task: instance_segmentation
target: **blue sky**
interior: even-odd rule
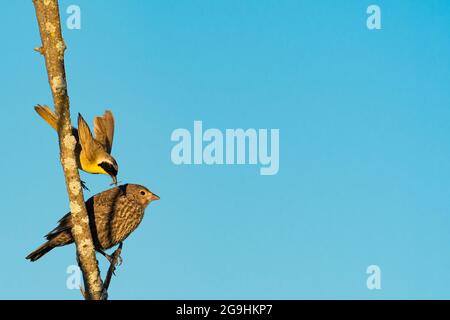
[[[381,299],[450,298],[450,123],[450,4],[447,0],[349,1],[236,1],[130,1],[125,8],[122,1],[63,1],[59,1],[64,21],[66,8],[73,3],[81,7],[81,30],[62,29],[67,44],[66,65],[73,120],[80,111],[91,124],[93,117],[110,108],[116,116],[116,134],[113,152],[120,165],[119,181],[143,184],[162,197],[160,201],[151,204],[140,227],[124,244],[123,263],[109,289],[111,299],[297,299],[336,298]],[[32,2],[8,1],[0,12],[2,48],[1,96],[3,115],[0,126],[2,180],[0,240],[3,245],[0,272],[0,298],[49,299],[81,299],[79,291],[66,289],[66,268],[76,262],[74,245],[56,249],[37,262],[29,263],[24,257],[44,241],[43,237],[69,209],[58,153],[56,134],[33,112],[34,104],[52,104],[43,58],[32,50],[41,43]],[[260,176],[257,166],[175,166],[171,160],[171,133],[178,128],[193,129],[194,120],[202,120],[204,128],[280,128],[280,170],[276,176]],[[369,31],[366,27],[366,9],[371,3],[381,6],[383,30]],[[374,263],[382,269],[382,290],[368,290],[366,268]],[[109,177],[81,174],[92,190],[86,198],[109,187]],[[103,274],[107,264],[99,255]]]

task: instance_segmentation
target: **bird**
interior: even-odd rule
[[[80,169],[86,172],[94,174],[106,174],[112,177],[113,184],[117,186],[117,176],[119,168],[117,162],[111,155],[114,133],[114,118],[112,112],[108,110],[100,117],[95,117],[94,122],[94,137],[88,125],[80,113],[78,115],[78,129],[72,127],[72,132],[77,141],[75,149],[77,164]],[[47,106],[36,105],[35,110],[53,129],[58,130],[58,115]],[[82,181],[83,188],[87,189],[85,185]]]
[[[144,186],[136,184],[124,184],[99,193],[91,197],[85,202],[88,214],[90,228],[93,239],[95,250],[107,258],[111,264],[114,258],[103,251],[113,247],[118,244],[122,246],[123,241],[137,228],[143,219],[145,210],[152,201],[161,199]],[[72,225],[71,213],[69,212],[60,219],[56,228],[49,232],[46,236],[47,241],[32,252],[25,258],[31,261],[35,261],[39,259],[54,248],[67,245],[73,243],[74,239],[72,235]]]

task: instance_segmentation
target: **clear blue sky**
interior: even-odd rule
[[[144,184],[162,198],[151,204],[140,227],[124,244],[123,263],[111,285],[110,298],[168,299],[227,298],[303,299],[308,298],[450,298],[450,4],[447,0],[349,1],[237,1],[127,1],[76,1],[61,1],[62,18],[68,5],[77,3],[82,9],[82,30],[63,30],[67,46],[66,66],[73,119],[79,111],[90,121],[109,107],[117,117],[114,153],[120,165],[120,181]],[[24,257],[44,241],[43,237],[69,209],[58,153],[56,134],[33,112],[34,104],[52,104],[43,58],[32,50],[41,43],[32,1],[9,1],[2,4],[0,36],[2,40],[0,81],[2,112],[0,131],[2,177],[0,239],[2,244],[0,270],[0,298],[81,299],[79,291],[66,289],[66,268],[75,262],[75,246],[59,248],[33,264]],[[175,166],[170,159],[172,131],[180,127],[192,130],[193,120],[202,120],[205,128],[280,128],[280,170],[276,176],[261,176],[256,166]],[[369,31],[366,27],[366,6],[375,3],[382,9],[382,31]],[[374,263],[382,269],[382,290],[372,292],[366,288],[366,268]],[[92,190],[86,197],[109,187],[109,177],[81,174]],[[103,272],[107,264],[99,256]]]

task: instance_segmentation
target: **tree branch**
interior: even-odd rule
[[[73,225],[72,232],[76,245],[78,261],[83,275],[85,288],[85,299],[102,299],[103,287],[89,224],[89,220],[84,200],[75,154],[76,139],[72,134],[72,127],[71,123],[64,62],[65,43],[62,37],[58,1],[56,0],[33,0],[36,12],[42,42],[42,46],[34,50],[41,53],[45,58],[47,73],[56,112],[59,118],[58,127],[58,132],[60,151],[60,159],[63,169],[70,203],[71,217]]]
[[[110,261],[110,265],[104,283],[102,300],[107,300],[108,296],[108,291],[110,283],[111,280],[113,275],[115,275],[115,270],[119,260],[122,249],[123,244],[122,241],[119,245],[119,247],[115,250],[111,256],[112,257],[112,261]]]

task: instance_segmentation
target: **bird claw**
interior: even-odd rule
[[[117,181],[113,182],[109,185],[112,186],[119,186],[117,185],[123,182],[121,181]]]
[[[88,187],[87,187],[85,182],[82,180],[80,180],[82,188],[87,191],[90,191]]]
[[[116,267],[122,265],[123,261],[122,256],[121,258],[120,252],[117,251],[112,254],[114,255],[107,255],[106,257],[110,264],[114,266],[114,268],[112,272],[113,275],[116,276],[115,271]]]
[[[122,265],[123,261],[123,259],[121,256],[120,251],[116,251],[112,254],[114,255],[105,255],[110,264],[114,264],[115,267]]]

